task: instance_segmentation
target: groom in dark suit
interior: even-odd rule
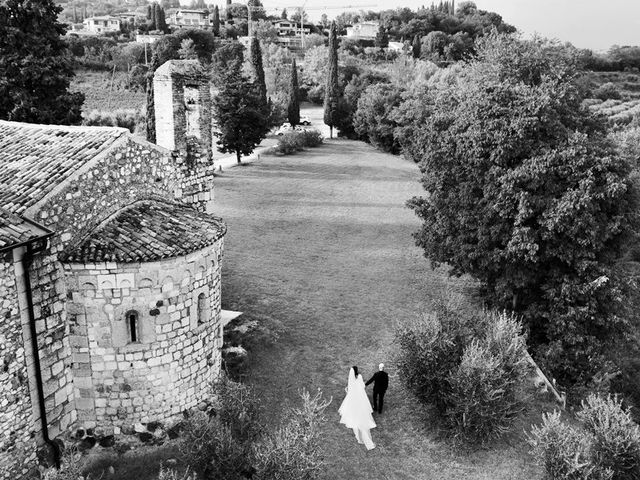
[[[373,409],[381,415],[383,408],[384,395],[388,387],[388,374],[384,370],[384,364],[380,362],[379,367],[379,371],[374,374],[365,384],[367,386],[373,382]]]

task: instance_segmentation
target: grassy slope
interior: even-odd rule
[[[257,389],[268,421],[277,424],[283,404],[297,401],[300,388],[321,389],[334,400],[328,411],[329,420],[322,435],[327,465],[325,478],[333,480],[386,479],[426,479],[533,480],[541,478],[541,471],[532,461],[523,435],[532,422],[539,421],[541,405],[536,405],[507,438],[478,450],[459,451],[440,437],[436,420],[404,391],[393,366],[393,326],[423,312],[431,300],[448,289],[470,295],[474,287],[467,281],[448,278],[444,270],[431,270],[410,236],[419,226],[417,218],[403,205],[409,197],[421,194],[416,166],[397,157],[383,154],[362,143],[334,139],[321,148],[290,157],[266,157],[258,163],[225,171],[216,181],[216,215],[222,216],[228,224],[223,265],[223,308],[241,311],[281,330],[277,343],[256,348],[246,380]],[[337,410],[343,397],[349,365],[357,364],[368,377],[380,361],[386,362],[391,384],[385,399],[386,411],[375,419],[379,426],[371,432],[378,448],[368,452],[354,441],[353,434],[338,424]],[[159,464],[177,453],[168,446],[159,451],[145,449],[119,457],[104,458],[95,464],[94,478],[111,465],[117,470],[110,480],[155,480]]]
[[[443,270],[432,271],[411,238],[419,223],[403,202],[420,192],[417,167],[399,158],[377,152],[365,144],[340,140],[299,156],[267,159],[256,165],[226,172],[216,183],[217,212],[229,223],[223,271],[223,307],[271,317],[282,324],[283,332],[276,346],[258,351],[247,379],[258,391],[265,407],[275,422],[282,403],[296,401],[299,388],[321,389],[334,399],[324,437],[328,465],[327,478],[338,479],[422,479],[457,478],[498,479],[539,478],[541,474],[530,458],[520,433],[486,450],[458,453],[438,438],[437,427],[402,389],[394,369],[392,339],[394,322],[403,322],[425,309],[431,299],[448,289],[469,292],[468,283],[449,279]],[[387,409],[372,432],[378,447],[369,453],[354,441],[350,432],[338,425],[337,409],[343,397],[348,367],[355,363],[369,376],[379,361],[387,363],[392,385],[385,399]]]
[[[123,87],[125,74],[117,71],[113,80],[111,72],[98,72],[79,70],[71,83],[71,91],[79,91],[85,94],[85,102],[83,106],[83,113],[87,113],[93,110],[106,111],[114,111],[120,109],[130,109],[143,110],[145,105],[146,99],[144,92],[128,90]]]

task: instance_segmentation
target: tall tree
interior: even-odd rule
[[[262,105],[266,106],[267,100],[267,92],[265,78],[265,74],[263,66],[262,52],[259,39],[254,35],[251,40],[250,51],[251,59],[251,63],[253,67],[257,86],[259,91]]]
[[[167,33],[168,29],[166,22],[164,9],[158,4],[156,4],[157,9],[156,18],[156,22],[155,29]]]
[[[154,51],[149,67],[146,80],[146,112],[145,116],[146,124],[146,139],[152,143],[156,143],[155,107],[153,82],[154,72],[160,67],[161,63],[158,53]]]
[[[284,7],[281,13],[281,19],[287,20],[288,19],[288,15],[286,7],[285,9]]]
[[[327,79],[324,102],[324,123],[330,127],[330,138],[333,138],[333,128],[338,122],[337,117],[340,97],[340,93],[338,79],[338,50],[337,27],[335,21],[332,21],[329,34],[329,66],[327,75]]]
[[[216,70],[221,73],[215,79],[216,85],[219,89],[219,93],[213,101],[213,113],[217,127],[218,147],[219,152],[232,152],[236,154],[237,162],[241,164],[241,156],[251,154],[265,137],[269,130],[268,118],[257,86],[242,75],[242,59],[237,57],[237,51],[231,43],[223,47],[215,53]],[[227,49],[233,49],[227,53]]]
[[[290,79],[289,99],[288,106],[288,117],[289,123],[293,126],[300,124],[300,113],[299,90],[297,68],[296,61],[294,57],[292,64]]]
[[[63,7],[56,6],[52,0],[7,0],[0,3],[0,118],[15,121],[52,124],[75,124],[81,121],[81,106],[84,100],[84,94],[69,92],[70,80],[74,74],[67,45],[62,38],[66,29],[57,19]]]
[[[606,350],[624,327],[620,316],[623,296],[614,265],[629,244],[637,216],[628,213],[638,211],[635,188],[629,178],[630,165],[616,153],[602,124],[582,107],[576,61],[568,52],[539,40],[521,41],[513,37],[492,34],[479,43],[476,59],[463,66],[455,85],[443,83],[427,100],[433,113],[414,127],[411,150],[419,157],[426,197],[412,199],[410,205],[425,223],[415,238],[433,264],[447,263],[455,274],[469,274],[480,281],[488,304],[517,311],[527,321],[535,354],[563,385],[586,382],[605,366]]]
[[[412,46],[412,54],[413,58],[418,59],[420,58],[421,54],[421,38],[420,36],[416,34],[413,39]]]
[[[219,9],[218,5],[215,5],[213,11],[212,26],[212,30],[215,36],[219,36],[220,34],[220,20]]]
[[[378,48],[382,49],[388,47],[389,41],[389,39],[385,29],[383,25],[381,24],[378,29],[378,32],[376,33],[375,42],[375,46]]]

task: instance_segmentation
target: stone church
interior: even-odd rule
[[[55,452],[55,439],[74,429],[100,428],[115,435],[137,423],[166,422],[207,398],[210,381],[219,373],[222,341],[220,290],[220,266],[226,227],[221,219],[213,216],[213,179],[210,96],[209,82],[196,61],[169,61],[157,70],[154,80],[158,145],[137,138],[124,129],[108,127],[76,127],[0,122],[0,480],[21,478],[35,464],[37,448],[48,443]]]

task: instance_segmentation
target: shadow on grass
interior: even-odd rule
[[[90,480],[157,480],[161,465],[183,472],[186,468],[179,460],[179,453],[175,442],[171,442],[161,446],[144,446],[119,454],[115,451],[111,452],[102,451],[89,453],[86,460],[85,472]],[[113,473],[109,473],[111,467],[113,467]]]

